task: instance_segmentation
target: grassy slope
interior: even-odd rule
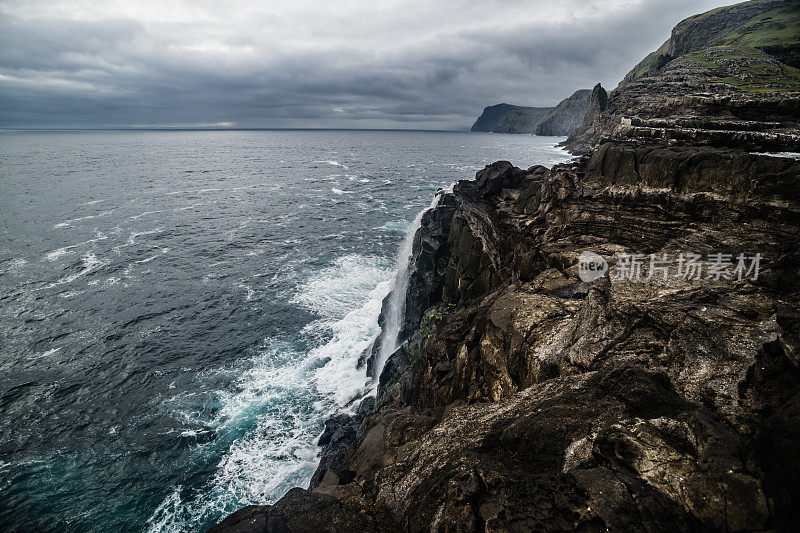
[[[754,93],[777,91],[800,91],[800,69],[781,63],[757,48],[725,45],[712,47],[685,55],[680,59],[689,65],[706,69],[714,69],[718,76],[717,82],[729,84],[743,91]]]
[[[630,71],[620,83],[620,87],[641,77],[654,75],[667,63],[674,58],[669,55],[670,45],[676,34],[682,45],[691,49],[682,58],[690,64],[705,68],[718,69],[718,81],[748,92],[798,90],[798,69],[784,64],[777,65],[773,57],[765,53],[791,49],[800,46],[800,1],[792,0],[777,3],[773,0],[754,0],[750,2],[715,9],[686,19],[676,26],[676,31],[658,50],[650,54]],[[737,12],[741,13],[742,20],[733,24],[725,17]],[[704,33],[704,27],[713,30]]]
[[[654,75],[662,66],[672,59],[668,54],[669,48],[669,38],[655,51],[648,55],[629,72],[625,76],[618,86],[621,87],[641,77]]]
[[[759,48],[777,45],[795,45],[800,44],[800,2],[785,2],[783,6],[764,11],[738,28],[728,33],[718,44]]]

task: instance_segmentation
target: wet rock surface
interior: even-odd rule
[[[326,422],[319,467],[308,490],[294,489],[274,505],[245,507],[217,526],[215,532],[290,531],[800,531],[800,164],[797,159],[762,153],[796,148],[800,123],[800,92],[793,91],[792,73],[766,84],[752,64],[774,74],[796,59],[792,49],[755,41],[748,22],[759,13],[744,4],[687,20],[610,95],[596,86],[584,121],[567,143],[584,157],[564,165],[523,169],[498,161],[458,184],[424,218],[414,240],[401,343],[382,369],[376,368],[376,344],[360,361],[378,381],[378,397],[364,400],[353,415],[339,415]],[[609,267],[599,277],[587,279],[578,260],[590,251]],[[731,56],[726,38],[735,30],[756,52]],[[759,274],[736,275],[737,259],[751,258],[760,253]],[[701,274],[690,276],[683,261],[693,253],[702,257]],[[784,15],[791,2],[761,0],[753,3]],[[723,274],[708,269],[714,256],[730,263]],[[638,278],[631,275],[631,256],[641,260]],[[746,70],[753,87],[735,83]],[[657,262],[669,258],[672,271]]]
[[[322,438],[323,456],[309,491],[289,494],[272,507],[243,509],[240,521],[220,531],[248,531],[236,524],[286,524],[287,530],[449,530],[480,531],[630,530],[731,531],[788,530],[799,525],[797,428],[800,400],[798,346],[800,315],[800,207],[791,198],[757,194],[758,188],[709,192],[701,182],[621,185],[615,177],[595,172],[591,157],[572,164],[523,170],[501,161],[487,167],[472,181],[460,182],[422,226],[414,245],[417,279],[409,287],[408,339],[389,360],[381,375],[377,402],[364,404],[356,416],[331,419]],[[764,257],[758,279],[683,279],[655,276],[646,282],[612,278],[611,272],[589,283],[579,279],[578,254],[590,250],[601,255],[614,267],[620,253],[761,253]],[[290,522],[278,517],[299,514],[301,508],[328,518],[326,524]],[[800,177],[789,162],[771,163]]]

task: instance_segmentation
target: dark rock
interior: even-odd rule
[[[345,414],[341,414],[330,418],[325,422],[325,429],[319,440],[318,444],[322,449],[320,462],[310,483],[310,488],[314,488],[324,483],[333,484],[340,484],[343,478],[347,478],[349,473],[342,471],[339,467],[356,442],[360,422],[360,418]]]
[[[570,134],[568,139],[562,144],[574,152],[579,153],[586,152],[593,142],[601,126],[601,118],[602,114],[606,109],[608,102],[608,95],[605,89],[598,82],[593,89],[591,95],[588,108],[581,122]]]
[[[394,531],[393,524],[377,520],[371,511],[340,500],[330,495],[294,488],[272,506],[248,506],[233,514],[212,529],[207,533],[298,533],[329,532],[333,533],[379,531]]]
[[[743,72],[747,64],[780,68],[776,42],[744,59],[730,60],[730,49],[708,49],[708,39],[725,39],[752,17],[752,5],[781,14],[790,2],[760,0],[696,16],[677,26],[671,39],[606,100],[598,84],[584,122],[570,140],[589,154],[568,164],[523,170],[503,161],[486,166],[473,181],[462,181],[423,217],[413,245],[401,344],[380,372],[377,399],[364,399],[354,414],[330,418],[320,441],[322,456],[309,490],[294,489],[272,506],[249,506],[230,516],[211,531],[793,531],[800,528],[800,259],[800,171],[797,159],[753,153],[790,145],[797,135],[800,95],[785,90],[787,81],[778,77],[772,90],[750,92],[718,82],[720,74]],[[587,282],[579,274],[578,256],[591,250],[614,268],[620,267],[620,253],[678,257],[680,253],[762,255],[758,277],[726,278],[652,275],[643,283],[608,274]],[[710,54],[722,63],[711,70],[692,62],[693,53]],[[747,27],[740,39],[757,44],[758,28]],[[361,358],[375,377],[374,347]]]
[[[253,505],[249,505],[239,510],[227,517],[221,522],[209,530],[208,533],[262,533],[269,530],[267,528],[267,522],[271,506]]]
[[[717,149],[705,146],[697,147],[676,147],[640,146],[630,143],[604,143],[593,152],[585,171],[585,178],[588,182],[599,185],[622,185],[672,189],[677,192],[713,192],[723,194],[752,195],[790,200],[800,198],[800,160],[783,157],[775,157],[728,149]]]

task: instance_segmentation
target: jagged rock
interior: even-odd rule
[[[378,398],[363,401],[354,415],[340,415],[327,422],[320,465],[309,490],[294,489],[272,506],[246,507],[211,531],[785,531],[800,529],[800,288],[800,163],[794,158],[751,153],[771,150],[797,136],[799,96],[783,90],[752,93],[714,81],[720,73],[741,70],[743,60],[708,69],[692,65],[691,54],[721,52],[701,47],[683,30],[718,19],[723,35],[734,19],[722,10],[684,26],[655,62],[610,95],[605,110],[599,85],[577,137],[590,154],[568,164],[523,170],[503,161],[485,167],[473,181],[461,181],[423,219],[414,241],[400,346],[381,369],[374,368],[374,347],[362,357],[378,381]],[[662,276],[649,264],[644,267],[645,283],[610,274],[622,265],[621,253],[675,258],[682,254],[762,254],[758,277]],[[581,275],[579,256],[590,251],[608,264],[608,272],[588,282]]]
[[[588,150],[601,127],[601,115],[605,111],[608,104],[608,95],[605,89],[599,83],[593,88],[588,108],[580,124],[570,134],[568,139],[564,142],[564,146],[575,152],[584,152]]]
[[[310,487],[315,488],[323,483],[336,484],[352,479],[352,473],[336,468],[342,464],[356,441],[358,428],[361,421],[360,417],[342,414],[329,418],[325,423],[325,429],[317,443],[322,449],[322,458],[310,482]]]
[[[343,532],[385,531],[397,531],[388,517],[381,515],[376,516],[372,510],[347,503],[331,495],[294,488],[275,504],[270,506],[248,506],[232,514],[219,524],[210,529],[208,533],[280,533],[295,532],[299,533],[326,532],[334,533]]]

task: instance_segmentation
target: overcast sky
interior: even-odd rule
[[[732,2],[708,0],[529,0],[469,1],[455,0],[359,1],[155,0],[0,0],[0,127],[210,126],[468,129],[484,106],[502,102],[549,107],[580,88],[590,88],[599,81],[610,90],[638,60],[664,42],[673,26],[687,16]]]

